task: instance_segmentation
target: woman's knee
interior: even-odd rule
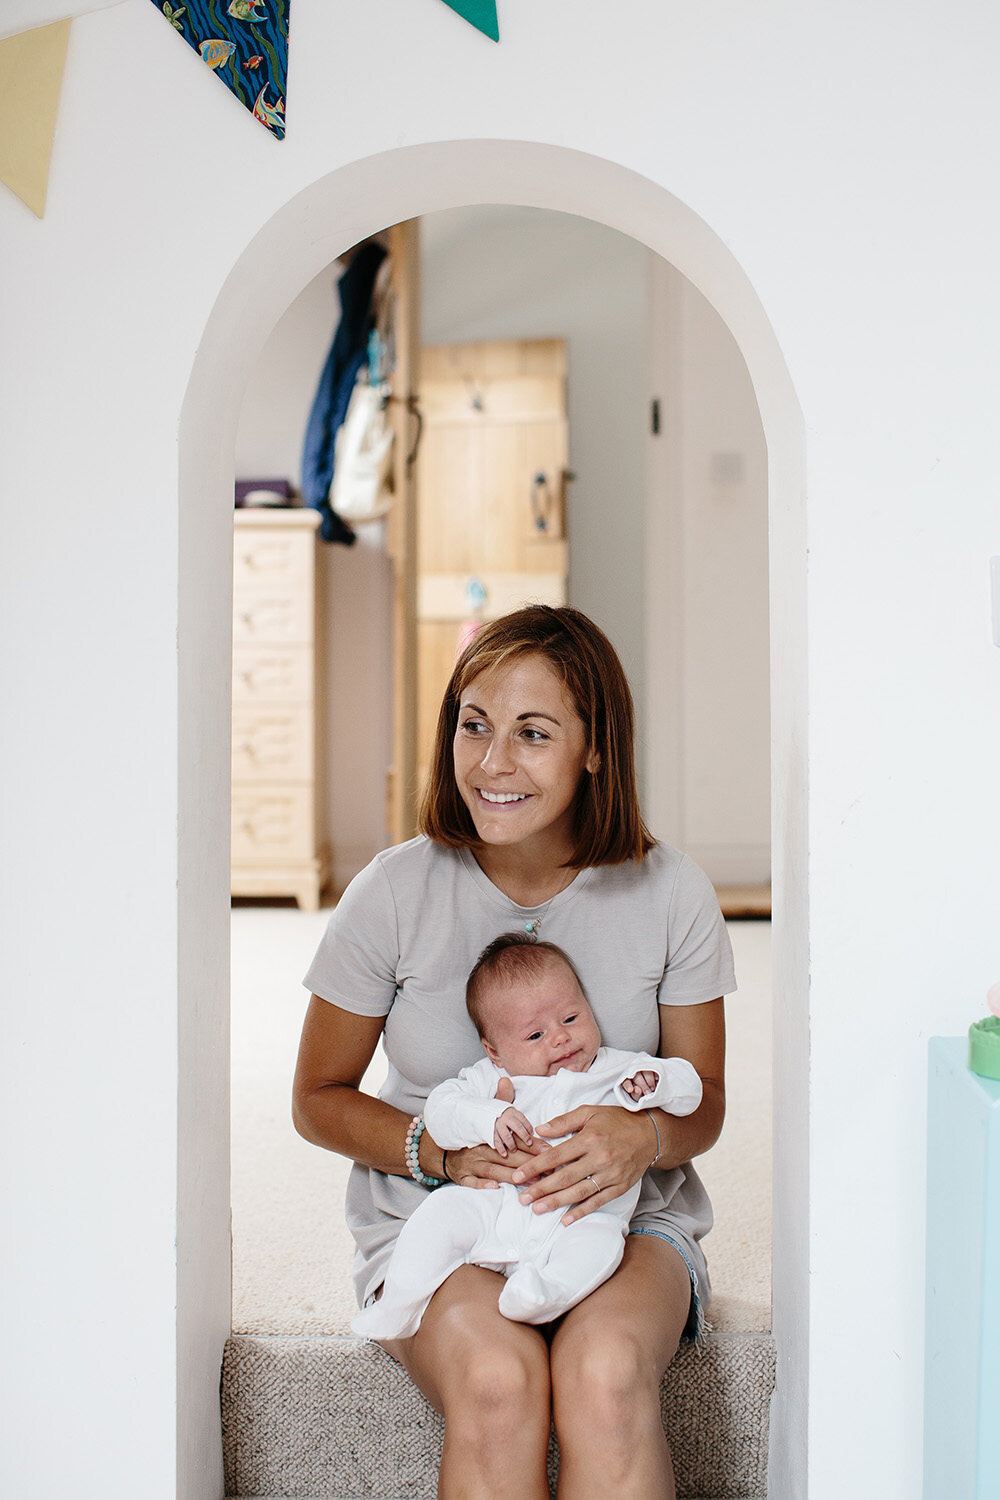
[[[550,1384],[547,1349],[534,1332],[511,1325],[511,1334],[506,1336],[506,1327],[497,1338],[456,1336],[450,1347],[447,1373],[441,1384],[446,1418],[452,1420],[465,1413],[471,1421],[498,1427],[536,1419],[548,1424],[550,1408]]]
[[[553,1351],[552,1366],[553,1403],[557,1426],[567,1423],[624,1432],[646,1407],[655,1405],[658,1412],[660,1372],[646,1342],[627,1328],[606,1328],[589,1337],[585,1334],[568,1341]]]
[[[549,1384],[547,1372],[537,1360],[523,1357],[521,1351],[484,1349],[466,1363],[464,1375],[458,1386],[462,1403],[474,1409],[484,1420],[491,1415],[502,1421],[507,1419],[523,1422],[526,1413],[544,1415],[545,1422],[549,1420]]]

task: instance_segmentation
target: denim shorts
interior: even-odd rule
[[[647,1224],[634,1224],[630,1229],[630,1235],[646,1235],[660,1239],[671,1245],[681,1256],[688,1270],[691,1283],[691,1301],[688,1319],[681,1337],[688,1340],[701,1340],[709,1330],[706,1314],[710,1293],[710,1287],[703,1255],[698,1247],[677,1226],[657,1227]]]

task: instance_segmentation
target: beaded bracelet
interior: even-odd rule
[[[422,1171],[419,1164],[419,1143],[425,1128],[425,1122],[422,1115],[417,1114],[410,1122],[406,1134],[405,1161],[410,1176],[419,1184],[427,1188],[435,1188],[443,1184],[444,1179],[430,1176]]]
[[[654,1127],[657,1141],[657,1152],[649,1166],[648,1170],[652,1169],[662,1154],[661,1138],[658,1126],[652,1111],[647,1111],[647,1115]]]

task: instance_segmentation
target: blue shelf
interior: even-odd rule
[[[1000,1493],[1000,1082],[981,1078],[967,1070],[967,1038],[933,1038],[929,1050],[926,1351],[925,1355],[924,1500],[996,1500]]]

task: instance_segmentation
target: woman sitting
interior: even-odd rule
[[[620,661],[602,631],[575,609],[531,606],[483,627],[460,655],[442,704],[419,838],[381,853],[351,884],[336,909],[305,981],[313,992],[304,1027],[295,1084],[295,1122],[306,1139],[354,1159],[345,1207],[357,1245],[355,1280],[361,1306],[378,1295],[402,1223],[443,1178],[482,1190],[513,1182],[540,1213],[559,1208],[571,1224],[642,1183],[621,1263],[613,1275],[556,1323],[540,1326],[506,1320],[498,1311],[498,1272],[463,1264],[437,1289],[414,1336],[384,1342],[446,1421],[439,1496],[544,1500],[550,1423],[554,1421],[561,1449],[559,1496],[672,1500],[676,1492],[658,1404],[660,1380],[683,1335],[696,1336],[710,1292],[700,1239],[711,1226],[711,1207],[690,1160],[717,1140],[724,1116],[724,994],[735,988],[729,941],[711,884],[691,859],[652,839],[642,821],[635,788],[632,699]],[[502,1154],[486,1144],[445,1153],[422,1124],[422,1105],[431,1089],[476,1061],[482,1051],[465,1005],[465,979],[481,949],[513,927],[532,932],[570,952],[607,1045],[690,1061],[702,1081],[702,1103],[688,1116],[586,1104],[538,1129],[560,1143]],[[379,1099],[358,1087],[381,1038],[390,1066]]]

